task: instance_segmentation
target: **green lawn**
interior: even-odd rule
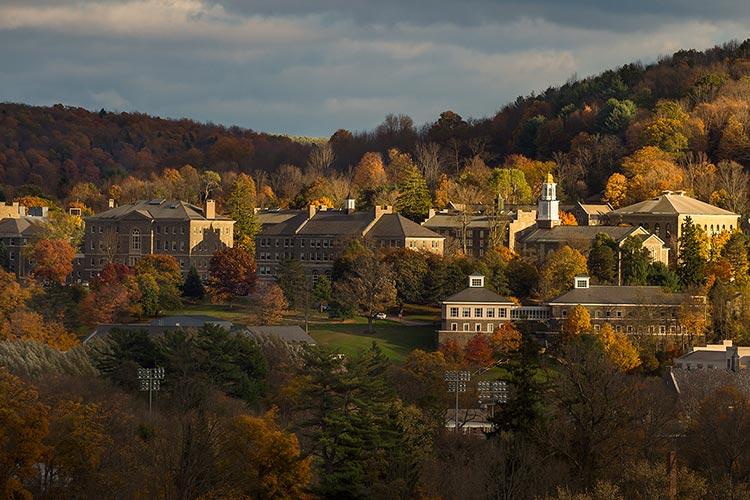
[[[372,341],[377,342],[388,358],[395,362],[402,362],[410,351],[418,348],[426,350],[436,350],[436,338],[435,327],[431,325],[405,326],[394,320],[374,320],[375,334],[365,334],[366,320],[360,317],[347,321],[333,320],[318,313],[310,313],[309,334],[321,345],[330,346],[345,354],[353,354],[370,346]],[[207,315],[241,324],[253,324],[254,318],[247,303],[238,303],[230,307],[220,304],[202,303],[198,304],[185,304],[180,310],[164,312],[163,316],[174,315]],[[284,318],[284,323],[304,326],[302,314],[291,312]],[[411,320],[434,320],[434,316],[427,311],[418,311],[423,314],[406,316]]]
[[[436,334],[433,326],[404,326],[395,322],[387,321],[374,321],[376,333],[370,334],[363,333],[367,325],[360,321],[355,322],[321,323],[310,325],[310,334],[319,344],[332,347],[345,354],[351,355],[362,349],[368,348],[373,341],[377,342],[387,357],[395,362],[402,362],[411,350],[415,349],[434,350],[436,346]]]

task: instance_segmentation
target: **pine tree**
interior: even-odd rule
[[[416,221],[420,221],[426,218],[432,202],[426,182],[422,174],[414,164],[410,162],[406,165],[402,176],[402,180],[398,185],[400,193],[397,200],[397,206],[399,211],[405,216]]]
[[[295,259],[289,259],[280,264],[276,282],[283,291],[287,301],[291,307],[298,308],[304,307],[307,291],[307,284],[303,266],[299,260]]]
[[[195,266],[191,266],[189,271],[182,286],[182,294],[183,296],[195,299],[202,299],[205,294],[205,290],[202,281],[199,276]]]
[[[616,282],[617,274],[617,263],[616,244],[612,238],[602,232],[596,236],[588,255],[588,265],[589,273],[598,279],[600,283],[609,284]]]
[[[621,252],[622,272],[622,280],[624,285],[631,286],[641,286],[647,284],[649,265],[651,258],[648,250],[643,248],[641,242],[633,237],[629,237],[622,246]]]
[[[694,225],[692,218],[687,217],[682,226],[682,232],[679,244],[679,261],[677,273],[683,286],[688,288],[702,285],[705,281],[705,269],[706,261],[703,250],[700,235],[700,229]]]
[[[234,228],[234,235],[235,245],[243,248],[253,255],[255,251],[255,236],[259,230],[259,225],[254,211],[255,205],[256,186],[252,178],[245,174],[239,174],[234,183],[233,189],[227,198],[226,202],[226,206],[230,216],[235,221]]]
[[[736,283],[741,285],[747,283],[749,278],[748,273],[750,266],[748,259],[748,248],[747,237],[740,232],[734,232],[721,250],[722,256],[726,259],[730,266],[731,270],[731,279]]]

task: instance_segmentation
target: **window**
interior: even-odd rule
[[[492,307],[488,308],[487,309],[487,318],[494,318],[495,316],[495,309]]]
[[[469,323],[464,323],[463,326],[463,331],[469,331]]]
[[[488,323],[487,326],[487,331],[488,333],[492,333],[494,330],[493,325],[492,323]]]
[[[140,252],[141,250],[141,237],[139,229],[136,228],[131,231],[131,251]]]
[[[459,308],[457,307],[451,307],[450,310],[450,317],[458,317],[459,312]]]
[[[474,316],[477,318],[482,318],[483,316],[483,309],[481,308],[475,308],[474,311]]]
[[[597,325],[593,325],[595,326],[593,327],[595,331],[599,331],[600,329],[600,325],[596,324]]]
[[[507,309],[505,308],[499,308],[500,318],[506,318],[507,316]]]
[[[562,313],[562,317],[565,318],[567,317],[567,310],[563,310]]]
[[[481,332],[481,323],[475,323],[475,331],[477,332]]]
[[[469,308],[462,308],[462,317],[465,318],[469,318],[471,315],[471,309]]]
[[[480,278],[471,278],[471,286],[474,287],[480,287],[483,285],[482,281],[484,281]]]
[[[451,330],[453,331],[457,331],[457,323],[451,323]]]

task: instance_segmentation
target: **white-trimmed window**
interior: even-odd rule
[[[454,318],[458,317],[459,313],[459,308],[457,307],[451,307],[450,310],[450,317]]]

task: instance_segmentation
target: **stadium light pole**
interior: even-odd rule
[[[160,390],[161,381],[163,381],[165,377],[165,372],[164,368],[159,367],[155,368],[138,368],[138,379],[140,383],[140,391],[148,391],[149,397],[149,414],[152,414],[152,398],[153,392]]]
[[[471,372],[463,370],[457,371],[445,371],[445,378],[448,388],[448,392],[455,392],[454,432],[458,432],[458,424],[459,420],[458,416],[459,408],[459,392],[466,392],[467,384],[471,378]]]

